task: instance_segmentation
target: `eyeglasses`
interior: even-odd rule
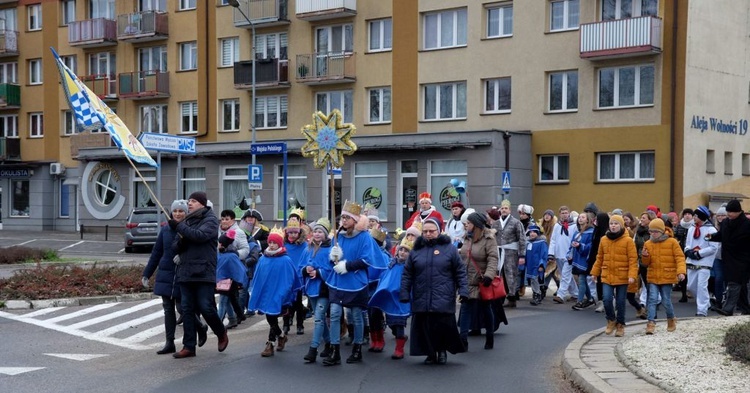
[[[435,233],[439,231],[436,230],[423,230],[422,232],[426,234],[427,233]]]

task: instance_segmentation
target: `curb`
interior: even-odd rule
[[[32,309],[40,309],[54,307],[87,306],[106,303],[134,301],[154,299],[158,297],[151,292],[115,295],[90,297],[68,298],[37,300],[6,300],[4,309],[9,310]]]

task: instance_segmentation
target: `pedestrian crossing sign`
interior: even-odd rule
[[[510,172],[508,171],[503,171],[501,179],[502,179],[501,183],[502,187],[502,191],[505,193],[509,193],[511,189],[510,178]]]

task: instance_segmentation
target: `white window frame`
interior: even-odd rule
[[[464,81],[456,82],[432,84],[425,84],[422,89],[423,95],[423,121],[430,121],[463,120],[467,119],[466,99],[462,100],[458,99],[458,90],[462,87],[464,91],[464,99],[466,96],[467,83]],[[441,88],[451,86],[451,107],[452,115],[449,117],[441,117]],[[434,117],[428,117],[427,108],[428,94],[432,88],[435,92],[435,96],[434,100],[435,104],[435,110]],[[463,109],[463,114],[461,115],[461,109]]]
[[[39,85],[43,84],[43,78],[42,59],[31,59],[28,61],[29,79],[29,85]]]
[[[58,218],[70,218],[70,210],[71,190],[72,186],[64,183],[64,181],[60,181],[59,184],[58,207]],[[75,196],[72,197],[75,198]]]
[[[375,87],[368,89],[368,96],[367,116],[369,124],[387,124],[392,122],[392,90],[390,86],[386,86],[384,87]],[[377,105],[378,111],[377,116],[374,117],[372,111],[373,105]],[[377,103],[372,101],[377,98]]]
[[[444,210],[440,203],[440,194],[443,188],[450,184],[450,179],[455,179],[459,181],[468,181],[468,161],[457,159],[445,159],[443,160],[428,160],[428,183],[429,191],[432,196],[433,205],[440,214],[445,218],[453,216],[449,208]],[[438,172],[437,167],[443,163],[453,163],[464,168],[459,171],[452,171]]]
[[[229,37],[220,39],[220,43],[219,48],[220,52],[219,59],[219,67],[233,67],[235,63],[239,61],[240,50],[239,45],[239,37]]]
[[[18,62],[7,62],[5,63],[0,63],[0,83],[18,84]]]
[[[301,189],[305,194],[304,204],[307,205],[307,201],[309,198],[309,194],[307,188],[307,165],[303,164],[296,164],[288,163],[288,173],[287,177],[289,197],[293,197],[292,192],[292,189],[297,187],[291,185],[292,181],[302,181]],[[283,193],[283,164],[274,165],[275,176],[274,177],[274,213],[275,219],[279,220],[283,219]],[[301,175],[294,175],[291,169],[293,167],[301,168]],[[287,207],[290,208],[289,204]]]
[[[642,2],[639,0],[631,1],[632,7],[630,11],[631,15],[622,15],[622,0],[615,0],[615,7],[614,5],[615,13],[614,18],[609,18],[605,19],[605,14],[604,16],[605,8],[602,1],[600,4],[600,18],[602,21],[609,20],[616,20],[636,17],[645,16],[643,12],[642,6]],[[659,10],[658,0],[653,0],[656,1],[655,8],[657,15]],[[657,16],[656,14],[652,16]]]
[[[29,138],[44,138],[44,121],[43,112],[30,112],[29,115]]]
[[[235,132],[239,131],[241,126],[240,117],[240,101],[237,97],[232,99],[226,99],[220,100],[221,116],[222,117],[218,120],[222,123],[220,128],[221,132]],[[232,123],[231,127],[227,129],[225,120],[226,114],[227,104],[231,104],[230,114]]]
[[[63,25],[68,25],[71,23],[76,21],[76,0],[62,0],[60,5],[61,23]]]
[[[11,8],[0,9],[0,28],[7,30],[14,31],[18,30],[17,25],[17,11],[15,7]]]
[[[580,0],[556,0],[550,2],[550,12],[549,31],[554,32],[578,30],[580,25]],[[563,7],[560,9],[562,22],[561,27],[557,28],[554,27],[556,5],[560,5]],[[571,22],[571,9],[577,9],[577,19],[573,22]]]
[[[256,129],[282,129],[288,126],[288,95],[277,95],[275,96],[259,96],[255,102],[255,118],[254,118]],[[270,123],[269,118],[272,112],[268,109],[275,107],[276,120],[275,124]]]
[[[255,40],[255,52],[254,59],[259,59],[257,60],[276,58],[282,60],[288,60],[288,35],[285,31],[276,33],[258,34]]]
[[[365,190],[373,185],[373,179],[379,179],[384,186],[380,188],[382,199],[382,203],[377,209],[379,218],[383,221],[387,220],[388,214],[388,207],[390,203],[388,189],[388,161],[363,161],[359,162],[355,162],[352,169],[354,173],[353,180],[353,184],[354,200],[360,203],[364,206],[365,204],[362,197]],[[375,166],[383,172],[371,174],[362,174],[360,169],[364,169],[364,166]],[[358,180],[363,180],[363,184],[359,184]]]
[[[538,182],[547,184],[554,183],[570,183],[570,156],[566,154],[560,154],[558,155],[539,155],[538,160]],[[552,159],[552,179],[545,179],[543,175],[543,161],[546,159]],[[567,178],[561,178],[562,166],[562,162],[561,158],[564,158],[567,165],[565,172],[567,172]]]
[[[226,209],[231,210],[237,205],[240,200],[239,195],[229,195],[225,182],[231,181],[236,184],[235,189],[239,189],[243,196],[247,197],[250,192],[247,186],[248,177],[247,176],[248,170],[247,166],[220,166],[221,175],[220,198],[219,202],[214,204],[214,209],[217,213]],[[230,171],[234,171],[234,174],[226,174]],[[220,209],[216,207],[218,203]]]
[[[596,155],[597,165],[597,182],[634,182],[655,181],[655,164],[656,166],[655,157],[655,151],[639,151],[637,152],[615,152],[599,153]],[[620,159],[622,155],[630,155],[635,154],[634,166],[633,170],[634,178],[620,178]],[[654,160],[654,177],[640,177],[640,167],[641,155],[648,155],[648,154],[652,155]],[[603,156],[614,156],[615,160],[614,165],[614,176],[612,179],[606,178],[607,179],[601,177],[602,165],[601,161]]]
[[[106,18],[104,19],[115,20],[116,18],[116,9],[115,0],[88,0],[88,15],[89,19]]]
[[[567,70],[565,71],[560,71],[550,72],[548,75],[548,93],[547,108],[550,113],[571,112],[578,112],[579,97],[578,90],[579,79],[577,70]],[[562,76],[562,88],[560,92],[561,96],[560,100],[561,102],[561,109],[552,109],[553,91],[553,78],[556,76]],[[576,100],[575,107],[571,107],[572,103],[568,102],[568,86],[571,73],[576,75]]]
[[[181,133],[197,133],[198,121],[198,105],[197,101],[192,101],[188,102],[180,102],[180,127]],[[187,130],[186,127],[186,119],[187,121]]]
[[[156,169],[148,167],[146,168],[142,167],[137,169],[139,170],[141,176],[133,169],[130,170],[131,185],[130,189],[132,205],[134,207],[148,207],[153,206],[148,204],[148,200],[155,204],[156,203],[146,187],[144,181],[153,191],[156,187]],[[145,200],[141,200],[141,196],[137,195],[139,190],[143,191],[142,197],[147,199]]]
[[[76,55],[66,55],[64,56],[60,56],[61,61],[74,73],[77,74],[77,59]]]
[[[330,54],[348,54],[353,53],[354,44],[353,29],[353,24],[340,24],[338,25],[322,26],[315,29],[315,34],[314,38],[315,46],[315,52],[320,56],[324,56]],[[325,43],[325,48],[321,48],[321,42],[318,40],[322,31],[326,31],[325,35],[327,39]],[[339,43],[333,40],[335,35],[332,31],[339,28],[341,31],[340,35],[341,39]]]
[[[18,138],[18,114],[8,114],[6,115],[0,115],[0,125],[2,125],[2,134],[0,134],[0,137],[13,138]]]
[[[513,14],[514,12],[512,3],[509,4],[505,4],[489,7],[486,8],[486,17],[487,21],[486,30],[486,38],[496,38],[513,37]],[[494,12],[498,12],[498,18],[496,26],[492,26],[490,14]],[[510,13],[510,32],[505,32],[506,28],[506,13]],[[497,34],[490,34],[493,27],[497,28]]]
[[[192,41],[190,42],[179,43],[180,67],[180,71],[197,70],[197,41]]]
[[[168,132],[168,105],[164,104],[159,104],[155,105],[143,105],[139,107],[139,122],[140,132],[160,133],[167,134]],[[155,116],[156,124],[154,128],[152,121],[148,121],[148,116],[151,116]]]
[[[652,63],[612,67],[608,67],[597,70],[597,109],[625,108],[654,106],[656,99],[656,66]],[[635,72],[633,79],[634,84],[633,89],[633,105],[620,105],[620,77],[622,70],[633,68]],[[606,71],[614,71],[612,95],[612,106],[601,106],[602,79],[602,73]],[[651,96],[652,102],[648,103],[640,103],[640,95],[642,87],[641,82],[641,73],[644,68],[651,68],[653,76],[651,90]]]
[[[446,10],[424,13],[422,19],[423,26],[422,31],[422,48],[425,50],[438,50],[442,49],[467,46],[468,35],[467,18],[467,8],[460,8],[458,9]],[[439,33],[444,29],[450,29],[452,38],[451,42],[442,42],[442,34]],[[428,22],[431,18],[435,18],[435,31],[426,31],[430,27]],[[452,24],[444,27],[443,24],[449,22],[443,20],[443,16],[448,16],[450,15],[452,19]],[[428,46],[428,38],[436,36],[436,41],[434,46]]]
[[[157,72],[168,72],[168,60],[167,45],[160,45],[162,46],[147,47],[138,49],[138,71],[142,72],[146,71]],[[148,68],[144,69],[144,65],[144,57],[147,64],[145,64]]]
[[[180,0],[179,3],[179,10],[182,11],[188,10],[192,10],[196,9],[196,6],[197,0]]]
[[[368,22],[368,52],[384,52],[392,50],[392,42],[393,38],[392,27],[392,18],[386,18],[382,19],[372,20]]]
[[[206,178],[205,167],[195,167],[191,168],[182,168],[181,187],[182,195],[177,199],[184,199],[194,191],[202,191],[206,189],[205,184]],[[190,173],[195,170],[198,172],[203,171],[203,176],[201,177],[195,176],[200,174],[196,174]],[[192,185],[189,188],[188,185]]]
[[[485,101],[483,106],[485,114],[500,114],[511,113],[512,107],[512,81],[511,77],[500,77],[502,78],[485,79],[483,85],[484,92],[483,96]],[[508,104],[508,108],[500,108],[500,98],[501,84],[506,82],[509,83],[507,87],[509,95]],[[492,97],[489,97],[490,93],[490,86],[492,86]]]
[[[337,91],[328,91],[316,93],[315,102],[316,109],[327,115],[334,109],[337,109],[331,104],[335,97],[335,100],[343,104],[343,108],[338,108],[341,112],[343,119],[341,120],[345,123],[349,123],[353,122],[354,95],[352,90],[341,90]],[[321,107],[321,100],[323,98],[325,107]]]
[[[74,116],[71,110],[63,110],[62,113],[61,123],[62,125],[62,135],[67,136],[74,135],[76,132],[76,121]]]
[[[42,30],[43,25],[41,4],[31,4],[33,5],[28,5],[26,11],[27,11],[28,27],[28,31],[38,31]]]
[[[137,7],[139,12],[150,11],[167,12],[167,0],[137,0]]]

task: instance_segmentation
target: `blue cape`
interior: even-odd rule
[[[355,234],[350,237],[346,236],[344,232],[340,232],[338,238],[338,244],[341,248],[343,252],[343,256],[342,260],[349,262],[361,261],[368,266],[382,269],[387,267],[380,256],[374,253],[378,251],[373,248],[374,241],[368,232],[363,231]],[[332,270],[325,278],[326,282],[330,287],[343,292],[356,292],[365,289],[369,282],[367,269],[357,269],[343,274],[339,274]]]
[[[369,306],[380,309],[388,315],[397,316],[409,316],[411,313],[410,303],[400,303],[399,297],[401,286],[401,278],[404,268],[404,263],[394,263],[392,267],[384,272],[381,277],[377,288],[369,301]]]
[[[329,255],[331,249],[330,244],[327,246],[321,246],[313,256],[314,249],[312,247],[308,247],[303,255],[300,269],[305,287],[305,292],[308,296],[315,297],[320,296],[320,292],[321,288],[324,284],[323,277],[327,277],[332,271],[333,266],[329,259]],[[316,278],[312,279],[303,271],[306,266],[311,266],[317,270],[319,274]]]
[[[301,280],[295,263],[285,253],[281,253],[274,256],[265,255],[261,256],[257,265],[253,281],[250,300],[248,305],[248,309],[253,310],[257,310],[270,315],[280,315],[283,307],[291,305],[294,299],[294,291],[301,287]]]
[[[219,253],[217,263],[216,278],[217,282],[224,279],[229,278],[236,282],[240,283],[245,288],[247,288],[247,269],[236,254],[232,252],[228,252],[224,253]]]

